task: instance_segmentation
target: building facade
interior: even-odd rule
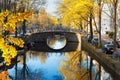
[[[102,13],[101,16],[102,14],[101,23],[101,28],[102,26],[101,31],[102,34],[107,34],[105,33],[109,32],[113,31],[112,20],[111,16],[110,18],[111,14],[109,8],[110,5],[108,4],[104,4],[102,9]]]

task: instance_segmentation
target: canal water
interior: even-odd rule
[[[89,76],[87,75],[87,71],[86,67],[85,69],[80,69],[80,66],[78,54],[77,50],[76,52],[62,53],[63,52],[59,53],[51,52],[53,53],[46,53],[33,51],[29,51],[25,53],[26,55],[26,59],[25,63],[24,60],[25,56],[21,55],[22,56],[18,56],[18,61],[20,61],[17,65],[17,68],[16,66],[16,65],[11,69],[7,70],[9,71],[10,78],[11,76],[14,80],[16,78],[18,80],[25,80],[23,79],[30,80],[79,80],[80,74],[82,75],[81,72],[83,73],[84,71],[85,75],[84,74],[83,78],[87,78],[86,76]],[[84,67],[87,65],[84,63],[81,65]],[[16,71],[16,67],[17,69],[17,71]],[[17,72],[17,74],[16,76],[16,72]],[[85,80],[87,79],[83,79]]]
[[[27,55],[24,55],[18,56],[18,61],[19,61],[16,68],[16,64],[13,68],[9,69],[8,68],[10,78],[13,80],[89,80],[90,76],[89,75],[89,68],[90,64],[89,57],[88,58],[83,50],[82,54],[82,58],[78,56],[81,53],[78,51],[66,53],[60,52],[62,53],[57,53],[53,52],[51,53],[47,53],[32,51],[28,51],[24,53]],[[93,80],[99,80],[98,77],[97,75],[96,77],[97,69],[97,65],[98,65],[96,61],[93,61],[94,64],[92,68],[92,76]],[[112,80],[109,74],[107,73],[102,69],[104,74],[100,77],[102,77],[102,80]],[[25,60],[24,62],[24,58],[26,58]],[[81,63],[80,61],[81,59]]]
[[[34,51],[28,50],[30,51],[22,51],[20,52],[24,54],[23,55],[19,55],[17,59],[18,63],[13,66],[13,68],[9,69],[8,68],[9,74],[9,78],[11,78],[13,80],[90,80],[91,76],[92,78],[92,80],[99,80],[98,77],[99,75],[97,74],[98,70],[98,64],[94,59],[92,69],[92,75],[90,76],[90,57],[89,57],[87,52],[83,51],[64,52],[42,52]],[[48,39],[48,43],[47,43],[50,48],[56,49],[60,49],[64,47],[65,47],[66,41],[63,37],[63,40],[53,40],[53,38],[50,42]],[[101,75],[102,79],[103,80],[112,80],[111,75],[106,72],[105,72],[103,68],[102,71],[103,74]]]

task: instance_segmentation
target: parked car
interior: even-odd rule
[[[98,37],[93,37],[92,42],[93,45],[98,46]]]
[[[111,40],[106,43],[108,44],[113,44],[113,40]]]
[[[120,48],[120,41],[116,41],[116,47],[119,48]],[[114,44],[114,42],[115,41],[111,40],[106,43],[108,44]]]
[[[112,44],[105,44],[103,47],[103,52],[106,54],[112,54],[114,51],[114,45]]]

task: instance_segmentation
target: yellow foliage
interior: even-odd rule
[[[4,57],[4,62],[5,60],[6,65],[10,65],[11,61],[11,59],[15,57],[17,55],[17,51],[16,51],[15,47],[12,46],[4,43],[2,45],[0,42],[0,48],[3,53],[2,52],[2,57]]]
[[[0,49],[2,53],[2,57],[4,58],[4,63],[5,61],[6,65],[10,65],[11,63],[11,59],[16,57],[17,53],[17,52],[16,48],[12,45],[9,44],[13,44],[20,47],[24,47],[24,41],[23,40],[19,38],[15,38],[7,36],[4,36],[4,38],[1,34],[0,36],[0,42],[1,40],[0,45]],[[32,15],[32,13],[30,12],[19,13],[15,15],[10,14],[8,10],[4,11],[6,12],[1,12],[0,15],[0,22],[3,26],[3,31],[8,31],[12,33],[14,33],[16,29],[16,23],[24,20],[25,19],[30,18],[28,17]],[[3,21],[6,19],[7,17],[7,21]]]
[[[9,71],[3,71],[5,72],[0,72],[0,80],[9,80],[7,77],[9,73],[7,72]]]
[[[30,16],[33,14],[30,12],[27,12],[23,13],[19,13],[15,15],[11,15],[10,18],[8,15],[8,19],[7,22],[4,22],[4,18],[3,20],[2,18],[3,21],[0,22],[3,22],[4,30],[9,31],[12,33],[14,33],[16,29],[15,30],[16,26],[16,23],[24,20],[25,18],[27,20],[29,17]],[[7,16],[7,13],[6,14]]]
[[[15,49],[16,48],[10,45],[6,43],[8,42],[5,42],[4,38],[1,37],[0,40],[1,41],[0,44],[0,49],[2,52],[2,57],[4,57],[4,62],[5,60],[6,65],[10,65],[11,61],[11,59],[15,57],[17,54],[17,50]],[[23,47],[24,45],[24,43],[22,39],[10,37],[8,39],[10,43],[12,43],[20,47]]]
[[[39,17],[38,15],[38,20],[40,25],[43,29],[47,27],[52,27],[56,25],[58,23],[56,18],[54,17],[53,17],[46,12],[45,9],[42,9],[40,12]]]
[[[24,41],[20,38],[16,38],[10,37],[7,39],[11,42],[9,43],[12,43],[20,47],[24,47]]]
[[[87,20],[89,16],[90,12],[93,8],[93,4],[94,3],[90,2],[90,0],[63,0],[63,1],[60,5],[58,9],[60,11],[58,11],[61,15],[62,24],[66,26],[77,27],[81,26],[77,24],[79,23],[78,22],[85,20]]]

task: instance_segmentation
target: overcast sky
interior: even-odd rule
[[[57,16],[55,13],[57,9],[58,5],[57,7],[58,3],[57,5],[58,1],[59,1],[59,2],[63,0],[47,0],[47,9],[46,7],[47,12],[51,14],[53,16]]]

